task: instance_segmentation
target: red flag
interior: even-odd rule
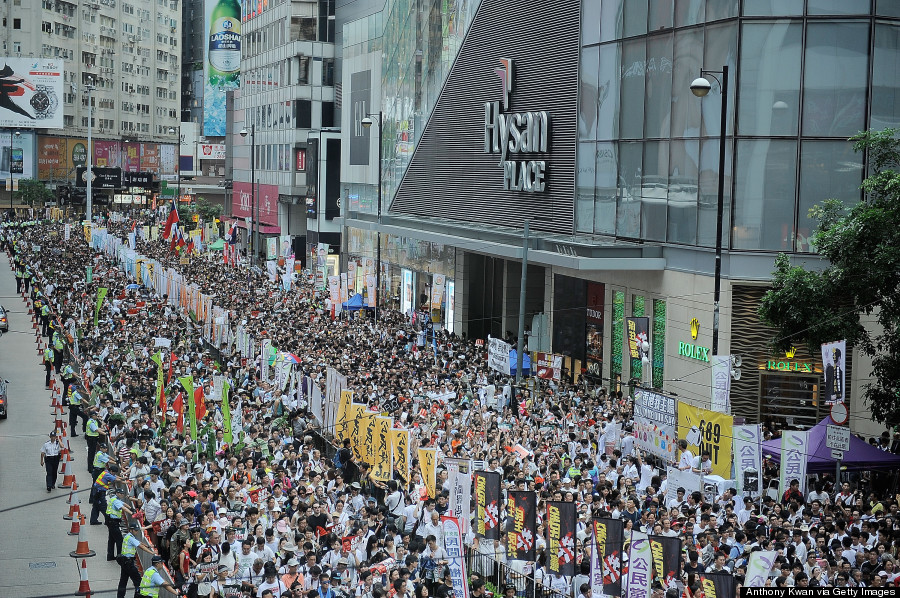
[[[162,421],[165,422],[166,418],[167,405],[165,395],[165,387],[161,385],[159,391],[159,407]]]
[[[204,399],[204,390],[202,384],[194,390],[194,399],[196,407],[196,416],[198,421],[202,419],[207,412]]]
[[[179,392],[176,398],[173,403],[173,408],[177,414],[177,418],[176,427],[179,434],[182,434],[184,430],[184,400],[183,393]]]
[[[169,251],[173,251],[179,236],[178,231],[178,226],[176,222],[167,238],[169,238],[170,242]]]
[[[179,218],[175,201],[172,201],[171,208],[169,214],[165,223],[163,234],[163,238],[169,239],[170,234],[173,226],[179,222]]]

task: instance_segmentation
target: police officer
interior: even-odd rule
[[[112,459],[106,451],[106,445],[100,445],[95,454],[89,470],[93,480],[102,472],[103,472],[107,465]]]
[[[54,357],[54,366],[57,374],[59,374],[62,362],[64,347],[64,341],[58,326],[57,326],[55,331],[53,332],[52,341],[55,354]]]
[[[140,583],[138,596],[141,598],[158,598],[159,594],[159,588],[163,587],[176,596],[180,593],[162,576],[159,571],[163,566],[164,559],[158,555],[151,558],[151,567],[147,568],[141,578]]]
[[[24,277],[24,271],[21,264],[17,263],[15,273],[14,275],[15,277],[17,288],[17,294],[22,292]]]
[[[32,272],[31,272],[29,267],[26,266],[25,270],[23,274],[24,291],[27,293],[30,291],[30,287],[33,276]]]
[[[105,470],[98,474],[92,487],[90,502],[94,505],[91,511],[90,522],[91,525],[100,525],[99,516],[101,512],[105,513],[107,507],[106,494],[111,488],[113,483],[117,481],[125,481],[116,476],[119,472],[119,467],[114,463],[110,463]]]
[[[50,384],[53,366],[54,357],[54,353],[53,348],[49,346],[44,349],[44,364],[46,373],[45,386],[48,390],[50,388]]]
[[[46,471],[46,486],[48,494],[56,484],[60,460],[61,446],[59,442],[55,431],[49,434],[50,439],[41,447],[41,465],[45,467]]]
[[[69,416],[70,436],[74,438],[79,436],[76,432],[76,426],[79,415],[82,420],[82,431],[85,432],[86,422],[85,413],[80,409],[84,398],[73,384],[67,386],[67,394],[69,402]]]
[[[51,312],[49,304],[49,298],[45,297],[42,301],[41,311],[40,314],[41,322],[42,336],[49,336],[49,328],[50,316]]]
[[[129,533],[122,540],[121,552],[117,560],[121,568],[121,572],[118,587],[117,598],[125,598],[126,591],[129,579],[131,580],[135,588],[135,594],[139,590],[141,579],[141,575],[135,563],[137,550],[141,550],[152,555],[156,555],[153,551],[142,543],[140,536],[140,526],[136,521],[129,524]]]
[[[61,374],[59,371],[62,380],[63,388],[67,388],[74,383],[76,378],[74,370],[70,364],[66,364],[62,369]]]
[[[97,417],[97,407],[89,407],[87,410],[89,417],[84,429],[88,448],[88,459],[87,463],[89,469],[95,466],[94,461],[95,455],[98,449],[99,442],[102,434],[107,434],[107,429]]]
[[[133,515],[133,510],[128,507],[125,501],[126,497],[125,489],[120,487],[115,489],[115,496],[109,500],[106,509],[106,525],[108,529],[107,560],[110,561],[115,559],[116,553],[121,551],[123,538],[121,529],[121,525],[123,521],[123,514]]]

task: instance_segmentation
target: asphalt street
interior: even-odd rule
[[[45,485],[45,470],[40,464],[40,450],[53,426],[50,393],[44,386],[45,373],[38,353],[32,321],[23,298],[15,293],[15,280],[6,254],[0,256],[0,302],[9,312],[10,332],[0,337],[0,376],[8,380],[9,414],[7,420],[0,420],[0,598],[24,598],[74,596],[79,587],[79,571],[81,560],[68,556],[76,548],[77,537],[68,535],[72,522],[62,519],[68,512],[69,489],[55,489],[48,494]],[[107,527],[86,525],[89,546],[98,556],[86,559],[90,586],[95,595],[114,598],[120,570],[115,561],[106,561]],[[85,491],[81,493],[81,511],[89,515],[88,492],[91,482],[86,465],[86,444],[79,430],[79,437],[70,440],[74,460],[76,481]]]

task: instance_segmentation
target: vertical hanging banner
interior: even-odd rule
[[[653,568],[653,580],[659,582],[665,590],[676,586],[676,581],[681,579],[681,539],[677,537],[659,536],[650,535],[649,540],[652,554]]]
[[[393,467],[391,430],[393,426],[393,418],[378,416],[374,418],[375,425],[374,444],[374,464],[372,474],[373,479],[385,483],[392,479]]]
[[[366,275],[365,279],[367,302],[368,307],[372,308],[376,307],[377,300],[376,279],[376,275]]]
[[[576,533],[576,506],[574,502],[561,502],[553,501],[548,503],[546,516],[547,542],[548,557],[547,562],[548,570],[552,573],[559,573],[565,576],[573,576],[575,572],[575,565],[576,553],[575,549]]]
[[[432,448],[418,448],[418,457],[425,485],[428,493],[428,497],[433,499],[437,497],[436,486],[436,449]]]
[[[650,339],[649,334],[649,317],[625,317],[625,339],[626,347],[632,360],[641,360],[645,355],[643,347],[643,343],[649,343]]]
[[[705,451],[709,451],[712,461],[712,474],[720,476],[726,479],[731,479],[733,424],[732,416],[693,406],[680,400],[677,405],[678,425],[678,438],[686,440],[693,454],[698,455]]]
[[[805,498],[806,494],[806,475],[808,448],[808,432],[802,431],[787,430],[782,433],[781,446],[780,477],[779,493],[782,497],[788,489],[792,480],[798,480],[800,484],[800,492]]]
[[[349,260],[347,266],[348,271],[347,274],[347,278],[349,291],[356,292],[356,286],[358,265],[355,260]]]
[[[434,323],[441,323],[441,311],[445,287],[446,277],[441,274],[435,274],[433,278],[430,301],[430,309],[431,321]]]
[[[750,555],[747,567],[744,586],[749,588],[758,587],[764,587],[769,578],[769,574],[773,567],[775,559],[777,556],[777,551],[753,551]]]
[[[221,405],[223,421],[223,429],[224,433],[223,440],[230,446],[233,442],[232,419],[230,409],[230,385],[226,379],[224,379],[222,385]]]
[[[374,467],[375,459],[375,448],[376,414],[363,408],[361,415],[361,428],[362,435],[359,448],[362,454],[362,461],[370,465],[370,467]]]
[[[500,540],[500,524],[501,476],[498,472],[476,471],[474,475],[476,506],[475,532],[478,537],[493,540]]]
[[[825,403],[830,405],[845,401],[846,341],[846,340],[821,344],[822,363],[824,369],[825,379],[822,396]]]
[[[468,533],[470,525],[469,518],[471,503],[472,479],[470,461],[467,459],[445,458],[444,462],[447,469],[450,486],[450,495],[446,514],[457,519],[464,535]]]
[[[639,391],[635,393],[634,406],[634,420],[633,427],[636,445],[641,449],[663,459],[668,463],[676,463],[677,424],[676,405],[676,399],[658,393],[647,391]]]
[[[341,303],[340,296],[340,276],[329,276],[328,279],[329,297],[335,314],[340,312],[340,308],[339,304]]]
[[[735,479],[737,490],[754,499],[762,493],[762,462],[761,447],[762,437],[760,424],[746,425],[734,426],[734,442]]]
[[[334,435],[337,441],[341,443],[345,440],[350,438],[350,424],[349,420],[351,416],[350,409],[353,399],[353,394],[352,390],[340,390],[340,400],[335,422]]]
[[[649,540],[646,534],[632,531],[630,538],[628,573],[626,582],[627,594],[628,598],[651,598],[652,571],[652,551]]]
[[[342,304],[345,303],[349,300],[348,287],[348,280],[347,273],[340,273],[340,301]]]
[[[620,596],[622,589],[621,577],[622,571],[622,553],[624,545],[624,524],[622,519],[602,518],[592,520],[594,543],[593,552],[596,556],[592,560],[591,578],[592,582],[592,591],[595,595]]]
[[[735,581],[733,576],[729,573],[704,573],[699,575],[702,593],[705,598],[731,598],[735,596]]]
[[[443,530],[444,546],[448,562],[448,568],[453,585],[452,597],[457,598],[469,598],[468,580],[464,556],[464,534],[458,519],[446,515],[441,517]]]
[[[409,456],[409,430],[403,429],[395,429],[391,430],[392,440],[392,449],[395,466],[403,480],[409,482],[410,457]]]
[[[535,561],[536,515],[537,508],[535,491],[509,491],[507,503],[507,559],[512,560]]]
[[[731,371],[731,355],[713,355],[711,361],[711,409],[714,411],[727,414],[731,414],[730,393]]]

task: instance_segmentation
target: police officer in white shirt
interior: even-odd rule
[[[48,494],[56,485],[57,477],[59,468],[61,448],[62,448],[57,438],[56,432],[51,432],[49,436],[51,438],[41,447],[41,465],[45,467],[46,471],[46,487]]]

